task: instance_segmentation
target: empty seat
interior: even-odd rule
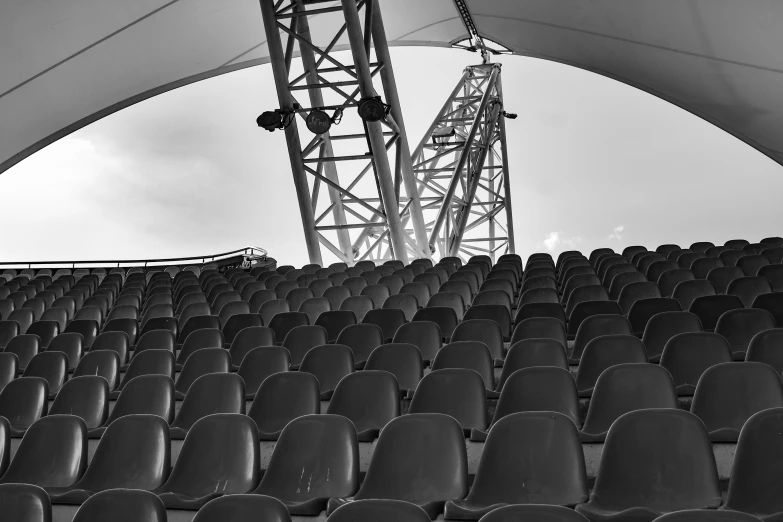
[[[561,305],[553,303],[528,303],[530,304],[521,305],[518,309],[515,318],[515,323],[517,324],[523,320],[535,317],[549,317],[557,319],[565,326],[567,321],[563,307]]]
[[[91,522],[97,520],[111,520],[119,522],[166,522],[166,510],[164,504],[155,494],[139,489],[119,489],[106,490],[89,497],[74,515],[73,522]]]
[[[349,297],[342,301],[338,309],[342,311],[352,311],[356,316],[358,322],[362,321],[366,313],[374,308],[374,304],[371,298],[365,295],[358,295]]]
[[[703,425],[696,416],[675,408],[631,411],[617,419],[610,429],[606,439],[598,470],[596,482],[589,502],[576,506],[576,511],[583,514],[590,520],[622,520],[632,516],[639,520],[652,520],[661,514],[691,508],[717,508],[721,502],[716,465],[710,443]]]
[[[657,314],[668,312],[674,312],[681,311],[680,303],[676,299],[670,298],[648,298],[637,300],[631,307],[628,313],[628,319],[635,335],[641,336],[643,333],[649,320]]]
[[[681,267],[678,263],[671,260],[663,260],[652,263],[647,269],[645,275],[649,281],[657,282],[660,276],[665,272],[671,270],[679,269]],[[682,268],[689,268],[688,265]]]
[[[613,335],[632,335],[633,331],[630,322],[624,317],[620,315],[594,315],[584,320],[581,324],[576,334],[572,351],[568,359],[573,363],[579,363],[587,344],[592,340],[600,336]]]
[[[80,320],[74,319],[67,324],[65,331],[65,333],[77,333],[82,335],[84,348],[88,348],[92,346],[93,342],[98,335],[99,331],[99,326],[96,320]]]
[[[675,311],[665,311],[652,316],[647,323],[642,336],[642,341],[646,348],[649,360],[652,362],[659,362],[665,346],[669,339],[680,333],[693,332],[702,332],[701,324],[697,316],[689,312]]]
[[[32,310],[24,308],[14,309],[7,317],[7,320],[17,322],[19,326],[19,332],[23,334],[27,332],[27,330],[34,321],[34,313]]]
[[[451,337],[451,341],[480,341],[486,345],[493,359],[498,360],[503,358],[503,334],[498,323],[489,319],[469,319],[459,324],[454,330]]]
[[[0,489],[0,510],[3,514],[5,520],[12,522],[51,522],[51,505],[47,493],[40,487],[29,484],[1,484]]]
[[[467,459],[463,435],[459,425],[454,419],[446,415],[434,414],[410,414],[396,418],[386,425],[377,443],[365,478],[354,499],[386,499],[403,500],[422,507],[433,520],[447,500],[462,499],[467,492]],[[327,512],[330,513],[347,501],[335,498],[329,501]],[[427,483],[427,488],[419,486]]]
[[[578,395],[574,378],[568,370],[554,367],[531,367],[516,370],[505,380],[492,421],[491,428],[501,419],[509,415],[520,412],[535,411],[541,412],[548,411],[561,413],[570,419],[576,427],[581,426]],[[469,438],[474,441],[482,441],[486,439],[486,431],[473,429]]]
[[[374,349],[384,343],[384,337],[383,332],[380,327],[374,324],[366,323],[346,326],[340,333],[335,342],[350,347],[353,352],[355,364],[359,367],[363,367],[367,359]]]
[[[603,371],[596,382],[580,437],[583,442],[603,442],[610,427],[615,420],[625,413],[636,410],[656,408],[677,408],[677,397],[671,375],[666,369],[660,366],[644,363],[614,365]]]
[[[359,522],[370,520],[377,522],[428,522],[431,518],[421,507],[407,502],[395,500],[367,499],[344,504],[332,513],[329,517],[329,522]]]
[[[613,301],[618,299],[623,289],[626,286],[633,283],[642,282],[648,282],[647,278],[640,272],[635,270],[633,271],[623,272],[616,275],[611,281],[609,285],[609,296]]]
[[[574,338],[578,332],[578,330],[584,320],[590,317],[598,315],[621,315],[622,313],[619,304],[613,301],[586,301],[578,304],[574,309],[569,319],[567,332],[569,339]]]
[[[544,504],[572,506],[588,499],[588,487],[584,459],[578,434],[573,422],[566,415],[550,412],[524,412],[507,415],[494,424],[483,450],[474,482],[466,499],[448,501],[445,506],[445,518],[455,520],[477,520],[501,504]]]
[[[366,370],[347,375],[339,382],[330,401],[327,413],[346,417],[354,424],[359,442],[372,442],[377,438],[380,431],[392,420],[400,415],[400,393],[395,376],[387,371]]]
[[[772,292],[772,287],[766,278],[758,276],[750,276],[737,278],[730,282],[726,290],[726,295],[737,295],[742,301],[743,305],[747,308],[751,307],[753,302],[757,296]]]
[[[706,279],[709,273],[712,269],[725,266],[722,260],[716,257],[706,257],[695,260],[690,268],[696,279]]]
[[[641,282],[631,283],[625,286],[620,293],[618,300],[622,313],[627,315],[635,302],[641,299],[660,298],[661,296],[660,290],[655,283],[650,281],[646,282]]]
[[[207,328],[196,330],[189,334],[182,345],[178,353],[176,363],[176,369],[181,370],[183,366],[191,355],[200,349],[207,348],[223,348],[224,342],[223,334],[219,329]]]
[[[262,346],[275,346],[275,337],[274,333],[270,328],[262,326],[250,326],[239,330],[231,343],[229,350],[232,361],[232,368],[238,368],[246,354],[254,348]]]
[[[737,267],[741,269],[746,276],[756,276],[759,271],[762,267],[770,265],[770,261],[764,255],[758,254],[754,254],[752,255],[745,256],[737,260]]]
[[[9,382],[0,393],[0,417],[6,418],[10,424],[10,435],[17,436],[23,434],[31,425],[47,413],[49,393],[47,380],[39,377],[22,377]]]
[[[557,291],[551,288],[538,288],[525,291],[521,296],[518,304],[519,306],[530,303],[558,303],[560,302]],[[488,292],[480,292],[476,297],[477,301],[482,294],[496,293],[507,296],[506,293],[494,291]],[[496,301],[501,301],[493,304],[505,304],[499,299],[493,299]],[[510,309],[510,301],[508,304]]]
[[[173,352],[166,350],[146,350],[134,356],[129,365],[117,390],[112,393],[112,398],[118,396],[126,384],[135,377],[142,375],[164,375],[173,379],[175,364]]]
[[[109,389],[108,382],[101,376],[93,375],[89,376],[81,376],[70,379],[63,385],[50,408],[49,415],[60,414],[75,415],[84,420],[87,429],[95,429],[105,422],[109,413]]]
[[[719,254],[719,258],[723,261],[724,265],[728,267],[735,267],[738,260],[748,254],[742,250],[734,249],[730,249],[732,250],[725,251]]]
[[[777,485],[780,477],[781,461],[781,446],[779,442],[780,433],[783,429],[783,408],[772,408],[754,414],[745,423],[738,439],[724,508],[750,513],[766,520],[777,520],[783,510],[783,504]]]
[[[711,296],[704,296],[694,299],[688,311],[698,316],[705,331],[713,331],[716,327],[718,320],[722,314],[730,310],[740,309],[744,308],[743,304],[739,297],[727,295],[715,295]]]
[[[570,316],[577,304],[587,301],[606,301],[610,299],[605,288],[601,285],[591,285],[589,286],[579,287],[572,292],[565,307],[565,313],[568,318]]]
[[[706,369],[714,365],[732,361],[732,356],[730,346],[727,340],[722,336],[714,333],[702,332],[698,333],[683,333],[675,335],[667,342],[659,364],[671,373],[678,394],[688,395],[693,393],[700,378]]]
[[[320,314],[316,322],[316,326],[320,326],[326,329],[328,342],[334,342],[345,327],[356,324],[356,316],[352,311],[342,310],[334,310]]]
[[[770,365],[779,373],[783,372],[783,351],[781,348],[783,341],[783,329],[778,328],[761,331],[753,337],[750,342],[747,351],[745,361],[761,362]]]
[[[16,355],[18,362],[18,369],[22,371],[26,368],[32,358],[39,353],[41,348],[40,343],[40,339],[37,335],[27,334],[13,336],[8,342],[4,350],[7,353]]]
[[[691,407],[691,412],[696,415],[703,421],[711,440],[719,442],[735,442],[746,420],[759,411],[783,406],[783,385],[777,372],[766,364],[755,362],[741,362],[739,363],[723,363],[712,366],[705,370],[698,382]]]
[[[304,372],[283,372],[271,375],[263,381],[247,414],[257,425],[260,440],[277,440],[282,430],[291,420],[304,415],[317,414],[320,410],[320,396],[318,380],[311,374]]]
[[[167,477],[170,464],[169,429],[166,420],[156,415],[148,414],[129,414],[118,418],[107,427],[86,471],[81,479],[71,486],[64,488],[50,489],[49,493],[54,503],[63,504],[80,504],[97,493],[116,488],[122,488],[138,490],[152,490],[161,486]]]
[[[544,277],[526,277],[521,287],[520,292],[524,294],[527,291],[535,289],[542,289],[547,288],[556,290],[557,286],[555,280],[550,277],[542,276]]]
[[[318,380],[320,392],[322,400],[330,400],[334,389],[343,378],[354,371],[354,354],[350,346],[339,344],[326,344],[314,347],[307,351],[300,364],[299,371],[313,374]]]
[[[44,488],[59,488],[71,486],[82,476],[87,466],[87,429],[82,419],[72,415],[49,415],[36,421],[30,426],[6,472],[0,480],[2,484],[15,483],[31,484]]]
[[[279,309],[284,308],[280,311],[289,311],[289,305],[287,301],[277,299],[274,290],[265,290],[259,290],[253,293],[249,301],[251,312],[260,313],[267,323],[275,313],[279,313],[273,308]],[[264,305],[270,301],[274,303],[264,308]],[[261,313],[263,309],[267,313],[265,314]]]
[[[245,391],[243,379],[238,374],[222,373],[212,373],[201,376],[193,381],[171,426],[170,434],[173,439],[184,439],[191,428],[197,421],[209,415],[218,413],[223,414],[230,413],[245,414]]]
[[[184,399],[188,390],[194,381],[203,375],[214,373],[225,373],[229,372],[231,367],[230,356],[227,350],[220,348],[203,348],[192,353],[183,366],[175,384],[175,394],[178,399]]]
[[[684,269],[677,269],[673,270],[669,270],[660,275],[657,281],[662,297],[671,297],[677,285],[684,281],[690,281],[695,279],[694,275],[690,270]]]
[[[257,439],[257,429],[252,419],[244,415],[232,414],[214,414],[203,418],[196,422],[191,429],[168,479],[164,485],[154,491],[161,499],[168,509],[198,509],[210,500],[218,496],[249,492],[257,486],[259,474],[259,451]]]
[[[724,294],[730,282],[741,277],[745,276],[744,272],[738,267],[732,266],[721,267],[715,268],[708,273],[707,280],[711,282],[715,289],[716,293],[720,294]]]
[[[537,504],[522,504],[518,505],[509,505],[495,509],[490,512],[481,519],[482,522],[554,522],[588,522],[586,518],[572,509],[560,506]]]
[[[115,420],[127,415],[154,415],[163,419],[167,424],[173,421],[175,409],[174,388],[173,380],[167,375],[146,374],[125,379],[125,385],[119,394],[114,407],[103,425],[90,431],[90,438],[101,438],[107,426],[111,425]]]
[[[56,396],[63,384],[67,381],[68,375],[68,360],[65,354],[61,352],[43,352],[34,356],[30,361],[24,371],[23,376],[28,377],[39,377],[43,378],[47,381],[49,394],[52,399]]]
[[[458,421],[468,436],[472,429],[484,430],[488,423],[485,386],[483,378],[475,370],[460,368],[450,368],[433,371],[424,376],[416,390],[410,404],[409,413],[439,413],[449,415]]]
[[[306,353],[315,346],[326,344],[328,341],[328,330],[321,326],[316,325],[312,326],[305,325],[292,328],[284,338],[282,344],[289,352],[291,356],[291,363],[294,367],[298,367]]]
[[[406,318],[404,312],[399,309],[389,308],[387,309],[378,309],[369,311],[365,316],[363,322],[369,324],[374,324],[380,327],[383,333],[383,337],[386,342],[390,341],[399,327],[406,323]]]
[[[259,346],[248,351],[244,357],[238,369],[237,373],[244,381],[246,398],[251,401],[255,396],[262,382],[269,376],[275,373],[284,372],[288,371],[290,367],[290,354],[287,349],[279,346]]]
[[[418,321],[407,323],[399,328],[395,334],[393,341],[395,343],[409,343],[419,348],[423,361],[428,362],[432,360],[442,345],[442,335],[438,324],[431,321]]]
[[[777,326],[783,326],[783,292],[774,292],[769,294],[762,294],[755,299],[752,307],[769,311],[775,318]]]
[[[783,291],[783,265],[779,264],[774,264],[763,267],[759,270],[758,275],[766,279],[769,283],[773,292],[779,292]]]
[[[577,387],[580,397],[590,397],[597,380],[603,371],[612,366],[624,363],[647,363],[647,356],[644,344],[637,338],[631,335],[615,334],[611,335],[604,335],[596,337],[587,343],[579,363],[576,379]]]
[[[409,343],[392,343],[382,345],[375,349],[370,355],[366,363],[364,371],[376,370],[388,372],[395,376],[400,391],[404,394],[412,393],[416,388],[423,375],[423,363],[421,353],[417,346]]]
[[[517,323],[511,339],[511,345],[526,339],[554,339],[561,343],[564,348],[567,346],[567,339],[564,325],[558,319],[547,317],[532,317],[534,318],[525,319]]]
[[[16,378],[19,370],[19,360],[16,354],[0,352],[0,393],[6,385]],[[0,456],[0,462],[2,459]]]
[[[688,310],[695,299],[704,296],[712,296],[716,295],[715,289],[709,281],[705,280],[695,280],[693,281],[685,281],[678,284],[672,293],[672,297],[679,301],[683,310]]]
[[[532,367],[552,366],[568,370],[568,361],[565,348],[560,341],[553,339],[532,338],[519,341],[511,346],[506,356],[501,374],[497,382],[496,390],[500,391],[511,374],[520,369]]]
[[[486,389],[495,390],[492,354],[485,343],[475,340],[468,341],[454,341],[442,347],[438,352],[430,367],[432,371],[450,368],[461,368],[473,370],[480,375]],[[492,398],[498,397],[491,392]]]
[[[492,279],[484,282],[479,288],[480,292],[497,291],[506,293],[510,301],[515,301],[515,288],[511,281],[507,279]]]

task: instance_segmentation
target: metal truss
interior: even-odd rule
[[[408,257],[429,257],[426,232],[413,171],[410,152],[378,0],[260,0],[269,52],[281,109],[284,113],[286,139],[310,260],[323,265],[322,248],[349,264],[366,259],[376,260],[400,259],[407,263]],[[335,125],[326,133],[314,134],[298,126],[298,119],[304,120],[316,108],[332,114]],[[366,121],[358,116],[358,102],[379,96],[389,107],[382,121]],[[336,55],[335,49],[350,47],[350,56]],[[401,214],[412,229],[405,231]],[[301,56],[301,64],[291,62],[295,55]],[[380,79],[380,94],[373,82]]]
[[[483,64],[466,68],[461,78],[413,154],[413,166],[431,251],[440,255],[468,257],[478,254],[489,254],[494,260],[496,253],[514,252],[514,237],[506,139],[500,64]],[[403,212],[403,222],[409,218],[408,213]]]

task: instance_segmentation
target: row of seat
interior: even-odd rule
[[[725,501],[721,495],[714,457],[705,427],[695,415],[673,408],[636,410],[622,415],[610,426],[592,493],[588,487],[582,448],[576,427],[568,417],[554,412],[515,413],[502,418],[489,433],[472,485],[468,482],[466,450],[460,425],[448,415],[423,413],[405,415],[389,422],[379,438],[363,481],[358,472],[359,453],[354,425],[341,415],[304,415],[285,426],[265,472],[261,477],[255,425],[246,416],[215,413],[196,422],[171,470],[166,422],[154,415],[128,415],[113,422],[100,442],[90,465],[86,465],[87,431],[81,419],[67,415],[46,417],[32,426],[0,483],[29,484],[43,488],[54,503],[81,504],[97,493],[118,487],[154,492],[167,509],[199,509],[213,499],[232,494],[257,494],[277,498],[291,515],[317,515],[325,509],[330,514],[353,502],[369,499],[393,499],[417,505],[433,520],[442,512],[447,520],[476,520],[503,505],[528,504],[573,507],[589,520],[652,520],[665,513],[687,509],[722,507],[765,517],[781,515],[783,502],[777,492],[783,458],[779,438],[783,425],[783,408],[766,409],[752,416],[742,429]]]

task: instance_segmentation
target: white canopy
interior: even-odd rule
[[[268,61],[258,0],[1,0],[0,5],[0,173],[50,143],[106,115],[163,92],[210,77]],[[776,0],[476,0],[466,0],[480,35],[504,45],[517,54],[557,61],[613,78],[665,99],[722,128],[783,164],[783,2]],[[380,0],[390,45],[447,46],[469,35],[452,0]],[[311,24],[314,39],[321,44],[329,31],[318,30],[339,22],[332,13]]]

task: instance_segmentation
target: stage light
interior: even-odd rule
[[[510,113],[503,111],[503,114],[505,118],[512,119],[516,119],[518,114]]]
[[[360,101],[358,105],[358,113],[362,119],[368,122],[376,122],[384,119],[390,107],[381,101],[380,97],[374,97],[370,98],[365,98]]]
[[[456,130],[452,127],[441,127],[434,130],[432,134],[432,140],[434,144],[440,145],[444,145],[448,143],[450,139],[456,135]]]
[[[265,111],[256,120],[258,126],[263,128],[271,132],[275,130],[284,128],[283,121],[283,114],[278,111]]]
[[[313,134],[323,134],[329,131],[332,124],[332,120],[327,113],[319,109],[312,109],[306,118],[306,126]]]

